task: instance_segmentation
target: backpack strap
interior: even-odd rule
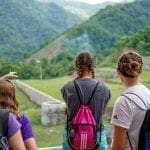
[[[82,95],[81,89],[80,88],[76,80],[74,80],[74,83],[75,89],[77,93],[77,95],[79,99],[79,100],[81,106],[83,104],[80,96]],[[90,103],[95,92],[97,87],[99,84],[99,83],[98,81],[89,99],[87,104],[91,104]],[[69,129],[69,124],[68,124],[73,118],[76,112],[76,110],[70,119],[68,116],[68,113],[67,116],[67,129]],[[79,109],[78,107],[77,110]],[[80,92],[80,93],[79,94],[79,92]]]
[[[74,84],[80,102],[80,104],[84,104],[82,103],[81,96],[82,95],[81,88],[79,86],[76,80],[74,80]],[[94,90],[93,90],[91,95],[86,105],[89,105],[91,102],[92,99],[99,84],[99,81],[98,80],[94,88]],[[103,125],[102,125],[102,119],[101,119],[101,121],[99,121],[98,125],[97,125],[97,130],[101,130],[103,128]],[[73,117],[70,120],[72,120]],[[102,118],[102,116],[101,117]],[[80,93],[79,93],[80,92]],[[78,108],[79,109],[79,108]],[[73,116],[74,116],[74,115]]]
[[[131,93],[126,93],[122,95],[123,96],[130,100],[131,101],[140,109],[144,111],[147,111],[143,109],[130,98],[126,95],[125,94],[130,94],[134,95],[140,99],[146,108],[147,108],[147,107],[143,99],[138,95],[134,93],[130,92]],[[128,133],[127,131],[126,133],[129,143],[131,150],[133,150],[132,144]]]
[[[99,83],[98,81],[91,95],[87,104],[88,105],[89,105],[94,95],[97,88],[99,84]]]
[[[146,111],[146,110],[142,108],[137,104],[130,98],[126,95],[124,95],[127,94],[131,94],[137,96],[142,102],[146,108],[147,108],[147,107],[144,101],[141,97],[134,93],[126,93],[120,96],[124,96],[125,97],[132,102],[140,109],[144,111]]]
[[[126,132],[127,137],[129,141],[129,143],[131,150],[133,150],[132,144],[129,136],[128,132]]]
[[[137,96],[142,102],[147,109],[147,106],[143,99],[138,95],[134,93],[130,92],[131,93],[125,93],[127,94],[131,94]],[[142,108],[142,110],[143,110],[143,109]]]
[[[74,85],[79,99],[81,105],[82,104],[83,106],[83,103],[81,99],[81,94],[82,96],[81,90],[76,80],[74,80]],[[98,85],[99,85],[99,82],[97,82],[95,88],[94,86],[94,90],[93,90],[91,95],[86,105],[89,105],[93,97],[93,95],[94,95]],[[80,90],[80,91],[79,92],[79,90]]]
[[[81,95],[82,95],[81,90],[76,80],[74,80],[74,86],[79,100],[80,104],[82,104]]]
[[[5,109],[0,109],[0,137],[5,136],[7,136],[8,125],[9,111]]]

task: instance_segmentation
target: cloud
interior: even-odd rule
[[[80,1],[87,3],[94,4],[101,3],[105,1],[109,1],[107,0],[77,0]]]
[[[115,2],[120,2],[122,0],[75,0],[73,1],[78,1],[87,3],[92,4],[96,4],[108,1]]]

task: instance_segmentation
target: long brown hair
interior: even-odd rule
[[[90,71],[92,74],[92,78],[96,77],[95,76],[94,67],[95,69],[95,63],[94,58],[92,54],[88,52],[82,52],[78,54],[75,60],[75,65],[78,77],[76,78],[81,78],[83,77],[83,73],[86,71]]]
[[[119,58],[118,63],[118,69],[120,72],[120,73],[126,77],[133,78],[137,77],[142,71],[143,63],[142,58],[143,57],[138,54],[139,53],[133,52],[128,52],[126,53],[125,53]]]
[[[13,83],[11,81],[7,80],[0,80],[0,108],[5,109],[9,109],[11,113],[12,112],[15,116],[18,116],[19,114],[19,110],[18,108],[19,104],[16,98],[15,87]]]

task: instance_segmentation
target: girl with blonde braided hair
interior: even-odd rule
[[[82,97],[82,104],[87,104],[89,99],[90,98],[92,93],[95,88],[96,87],[95,93],[92,98],[89,104],[91,108],[93,114],[96,121],[97,135],[97,140],[100,145],[97,149],[98,150],[107,150],[107,144],[105,131],[102,124],[102,116],[107,103],[110,98],[110,93],[107,87],[101,82],[96,79],[94,70],[95,68],[95,63],[94,58],[92,54],[88,52],[81,52],[76,56],[75,61],[75,65],[77,76],[74,80],[69,82],[64,85],[61,91],[62,93],[63,98],[66,104],[67,112],[66,110],[67,116],[67,118],[66,127],[64,131],[63,144],[63,150],[71,150],[71,148],[68,143],[67,139],[67,135],[71,121],[74,115],[78,110],[79,106],[81,105],[80,102],[79,97]],[[77,93],[74,82],[77,84],[80,91],[79,96]]]

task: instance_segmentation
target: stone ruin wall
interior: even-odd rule
[[[28,85],[25,84],[18,80],[15,80],[14,82],[16,85],[18,87],[28,96],[30,100],[40,106],[41,106],[41,120],[42,124],[46,126],[50,125],[51,126],[64,123],[65,121],[66,116],[65,115],[65,103],[62,102],[44,93],[33,88]]]
[[[143,68],[146,69],[150,70],[150,57],[143,57]]]

